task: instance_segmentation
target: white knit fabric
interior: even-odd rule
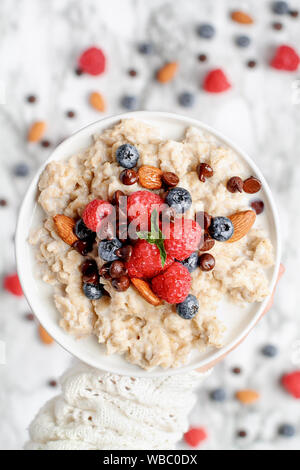
[[[206,374],[192,373],[161,378],[138,378],[114,375],[91,368],[83,364],[79,364],[65,373],[61,380],[62,394],[49,401],[39,412],[29,428],[30,440],[24,448],[28,450],[63,450],[74,449],[99,450],[144,449],[148,450],[157,449],[173,449],[176,443],[187,429],[188,424],[187,419],[188,414],[195,402],[194,390]]]

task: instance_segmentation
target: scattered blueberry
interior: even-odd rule
[[[194,271],[197,268],[198,264],[198,252],[195,252],[191,254],[190,257],[182,261],[180,261],[188,270],[190,273]]]
[[[190,194],[186,189],[179,187],[175,187],[168,191],[165,201],[168,205],[174,209],[177,213],[183,213],[187,211],[191,206],[192,202],[192,198]]]
[[[114,238],[116,239],[106,240],[101,240],[99,244],[98,249],[99,257],[100,257],[105,261],[112,261],[119,260],[119,258],[116,253],[117,250],[122,247],[122,244],[118,239]]]
[[[138,46],[138,51],[142,54],[143,54],[147,55],[152,54],[153,50],[153,46],[152,44],[148,42],[143,42],[145,43],[140,43]]]
[[[19,163],[15,165],[13,171],[15,176],[22,177],[24,177],[28,175],[29,173],[29,166],[25,163]]]
[[[197,313],[199,309],[199,305],[198,301],[194,295],[190,294],[189,294],[184,301],[176,305],[176,308],[177,312],[181,318],[186,319],[192,319]]]
[[[129,144],[124,144],[117,148],[116,153],[116,158],[118,163],[124,168],[130,169],[136,166],[137,163],[139,158],[139,153],[138,149],[134,146]]]
[[[264,356],[269,357],[271,358],[276,356],[278,354],[278,350],[277,347],[271,344],[268,344],[264,346],[261,351]]]
[[[130,110],[134,110],[137,109],[137,99],[135,96],[131,95],[126,95],[122,97],[121,102],[121,106],[126,109]]]
[[[294,436],[296,431],[294,426],[290,424],[282,424],[278,429],[279,436],[280,435],[286,437],[292,437]]]
[[[104,294],[103,290],[103,286],[100,284],[94,285],[96,284],[88,283],[84,283],[83,286],[83,290],[86,297],[91,300],[96,300],[101,298]]]
[[[81,240],[93,239],[94,240],[96,236],[96,233],[87,228],[82,219],[80,219],[76,222],[75,226],[74,231],[77,237]]]
[[[245,48],[249,46],[251,41],[249,36],[244,35],[240,35],[236,37],[235,41],[236,45],[242,48]]]
[[[274,1],[272,4],[272,11],[277,14],[284,15],[282,14],[287,14],[289,11],[289,7],[287,2],[283,1]]]
[[[195,101],[195,96],[193,93],[187,92],[183,92],[179,95],[178,100],[180,105],[184,107],[191,107],[194,105]]]
[[[198,35],[202,38],[209,39],[213,38],[215,34],[215,29],[213,25],[204,23],[206,24],[204,24],[198,25],[196,31]]]
[[[221,217],[216,217],[212,218],[212,220],[208,230],[212,238],[218,241],[226,241],[232,237],[234,230],[233,224],[229,218],[220,216]]]
[[[222,402],[226,400],[226,392],[224,389],[220,388],[213,390],[210,394],[210,398],[214,401]]]

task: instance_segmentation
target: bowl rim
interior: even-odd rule
[[[21,285],[26,299],[33,312],[41,324],[62,348],[86,364],[99,369],[98,361],[86,357],[81,353],[76,353],[57,339],[52,327],[52,321],[46,322],[45,318],[40,319],[38,313],[34,307],[34,300],[30,298],[29,289],[29,281],[26,275],[26,270],[22,264],[22,252],[28,241],[24,236],[24,225],[23,221],[27,206],[34,196],[36,202],[37,183],[42,172],[48,163],[55,159],[55,154],[64,151],[69,158],[68,148],[73,143],[85,135],[90,137],[96,133],[114,125],[121,120],[129,118],[147,120],[163,119],[176,121],[187,126],[195,126],[211,134],[242,157],[260,179],[271,210],[275,230],[274,237],[276,248],[274,269],[270,285],[270,294],[274,289],[279,271],[281,255],[281,239],[279,217],[276,205],[271,191],[268,184],[260,170],[248,154],[219,131],[197,119],[171,112],[143,111],[134,111],[108,116],[87,125],[75,132],[57,146],[45,161],[38,169],[28,187],[19,210],[15,236],[15,251],[17,270]],[[155,377],[173,375],[186,372],[200,368],[205,368],[227,354],[238,345],[249,333],[260,318],[270,299],[271,294],[259,304],[255,314],[245,328],[231,341],[220,349],[216,349],[206,358],[199,360],[196,365],[187,363],[177,368],[164,370],[164,369],[149,371],[142,369],[135,373],[135,377]],[[108,368],[104,364],[101,369],[111,373],[116,373],[120,375],[133,375],[123,371],[117,367]]]

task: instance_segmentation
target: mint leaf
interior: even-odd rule
[[[159,244],[158,242],[156,245],[158,248],[160,252],[161,262],[163,268],[164,266],[166,261],[167,255],[167,253],[166,253],[163,240],[161,240]]]
[[[167,255],[164,245],[164,238],[158,224],[158,214],[156,208],[151,214],[151,227],[150,232],[143,231],[139,232],[137,232],[138,238],[146,240],[146,241],[151,244],[155,244],[158,248],[160,253],[161,263],[163,268],[164,266],[166,261]]]

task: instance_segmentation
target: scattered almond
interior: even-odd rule
[[[236,393],[236,398],[243,404],[247,405],[255,403],[260,397],[259,393],[254,390],[250,389],[243,389],[245,390],[240,390],[237,392]]]
[[[55,226],[56,226],[57,232],[61,239],[70,246],[78,240],[77,236],[74,234],[73,229],[75,225],[75,221],[71,218],[67,216],[59,214],[53,217],[53,218]]]
[[[43,325],[39,325],[39,336],[42,342],[45,344],[49,345],[53,343],[54,341],[53,339],[48,333],[42,326]]]
[[[242,11],[238,10],[231,12],[231,16],[232,20],[238,23],[243,24],[253,24],[254,21],[252,17],[248,14]]]
[[[38,122],[34,122],[30,128],[28,133],[27,140],[30,142],[37,142],[41,139],[45,132],[46,128],[46,123],[43,121],[36,121]]]
[[[141,167],[140,167],[138,171],[139,182],[142,187],[149,189],[160,189],[162,186],[162,176],[163,172],[159,168],[152,166],[145,165]]]
[[[106,104],[102,95],[98,92],[93,92],[90,94],[89,101],[92,107],[96,110],[100,112],[104,112],[106,109]]]
[[[144,299],[149,303],[155,306],[159,306],[162,302],[160,298],[155,295],[150,286],[147,282],[141,279],[137,278],[131,278],[131,281],[135,287],[139,292]]]
[[[177,72],[178,68],[178,63],[176,62],[171,62],[166,64],[158,70],[156,79],[161,83],[166,83],[172,80],[175,76]]]
[[[238,212],[228,217],[232,221],[234,228],[234,232],[232,236],[228,241],[228,243],[236,242],[237,241],[244,237],[249,231],[253,225],[256,219],[256,215],[254,211],[250,210],[239,212]]]

